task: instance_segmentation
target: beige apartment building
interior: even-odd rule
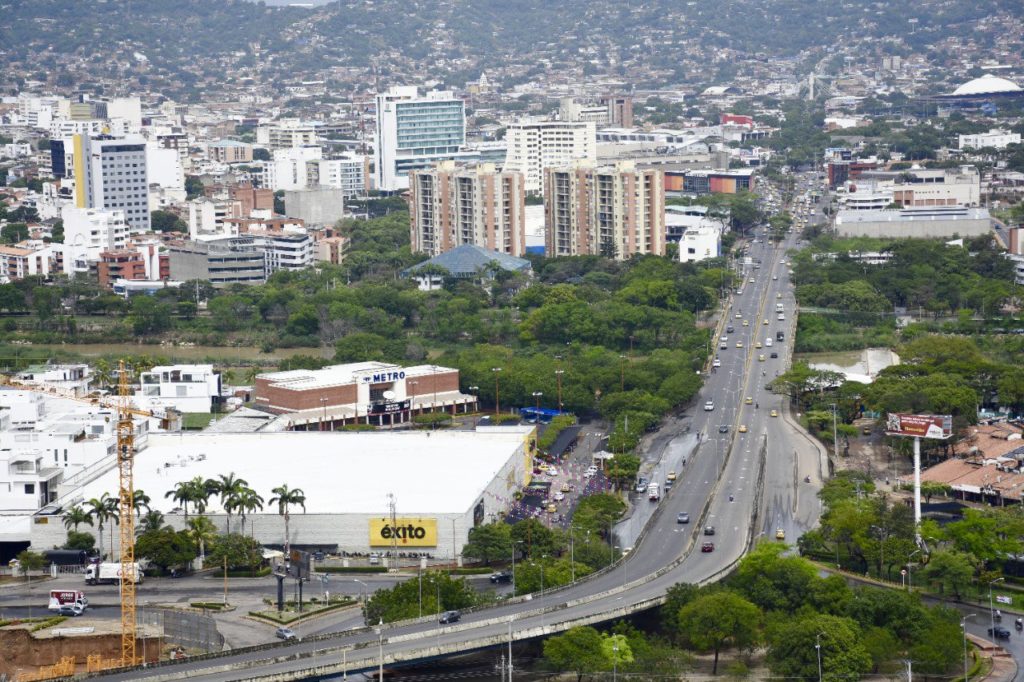
[[[664,255],[666,239],[664,183],[663,172],[656,169],[637,169],[632,162],[624,161],[611,166],[595,166],[581,162],[569,167],[550,168],[545,171],[544,192],[545,218],[545,252],[546,256],[605,255],[622,261],[636,254]]]
[[[431,170],[410,171],[410,221],[412,251],[425,253],[433,257],[464,244],[470,244],[518,257],[525,253],[525,199],[524,176],[518,172],[498,172],[493,164],[482,164],[475,166],[458,166],[454,161],[441,161]]]

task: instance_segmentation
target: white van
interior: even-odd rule
[[[766,337],[765,346],[768,347],[772,347],[773,343],[773,341],[770,337]]]

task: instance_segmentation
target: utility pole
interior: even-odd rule
[[[492,371],[495,377],[495,423],[497,423],[498,416],[500,413],[499,381],[499,374],[503,369],[500,367],[493,367]]]
[[[389,565],[389,569],[398,569],[397,532],[397,514],[396,509],[397,503],[395,495],[389,492],[387,496],[388,500],[389,515],[392,528],[391,538],[392,550],[392,557],[393,565]]]
[[[224,578],[223,591],[223,602],[225,606],[228,604],[228,585],[227,562],[227,556],[225,553],[223,564],[223,574]]]
[[[555,371],[557,383],[558,401],[558,405],[559,413],[561,413],[563,408],[562,395],[562,376],[565,370],[559,369]]]
[[[834,457],[838,462],[838,448],[837,425],[837,406],[835,402],[831,404],[833,416],[833,428],[834,450]]]

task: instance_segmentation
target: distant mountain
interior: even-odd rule
[[[334,67],[374,68],[383,80],[395,74],[428,73],[441,80],[477,77],[482,69],[506,69],[505,83],[549,70],[580,74],[613,73],[636,82],[648,73],[653,82],[720,81],[730,78],[744,56],[755,55],[766,62],[816,49],[822,57],[826,49],[861,44],[867,54],[879,50],[879,39],[889,39],[887,48],[908,53],[930,49],[949,36],[969,36],[981,46],[996,36],[991,17],[1023,14],[1019,0],[920,0],[911,4],[873,0],[723,0],[719,2],[657,0],[342,0],[314,8],[278,7],[248,0],[35,0],[31,2],[0,0],[0,66],[18,65],[24,73],[76,83],[88,82],[87,76],[133,76],[141,54],[148,60],[142,83],[195,97],[201,88],[216,88],[239,76],[278,86],[298,78],[321,77]]]

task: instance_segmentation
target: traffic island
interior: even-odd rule
[[[329,602],[318,600],[303,601],[301,613],[297,608],[296,602],[292,601],[286,602],[284,611],[272,609],[257,611],[249,611],[248,616],[254,619],[278,625],[295,624],[324,614],[356,605],[358,601],[345,597],[332,597]],[[265,598],[264,603],[271,606],[273,601]]]

